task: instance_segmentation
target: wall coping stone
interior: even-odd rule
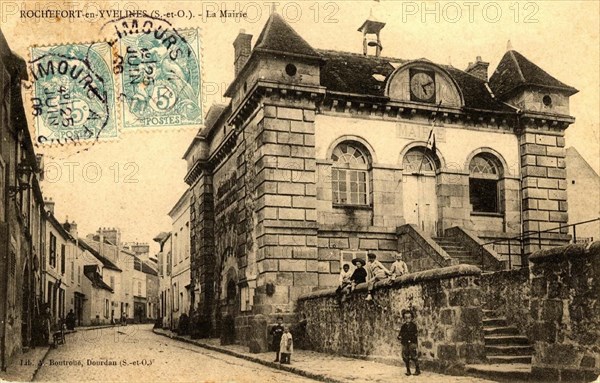
[[[462,264],[458,265],[427,270],[408,274],[398,277],[391,281],[387,280],[381,281],[375,284],[376,289],[384,287],[397,287],[416,284],[416,283],[434,280],[448,279],[461,276],[477,276],[481,275],[481,271],[478,267],[471,265]],[[336,289],[330,288],[315,291],[302,295],[297,299],[304,300],[337,296]],[[358,284],[354,291],[367,291],[367,283]]]
[[[591,255],[600,256],[600,241],[596,241],[588,244],[572,244],[565,246],[557,247],[549,249],[535,251],[529,258],[529,261],[534,263],[551,262],[559,262],[572,257],[581,257]]]

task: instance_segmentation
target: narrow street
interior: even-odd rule
[[[290,373],[269,368],[237,358],[173,340],[154,334],[151,325],[125,326],[78,332],[67,336],[66,344],[50,351],[35,377],[35,381],[70,381],[74,382],[95,381],[146,382],[154,381],[187,382],[279,382],[301,383],[314,381]]]

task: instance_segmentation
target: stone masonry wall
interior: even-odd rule
[[[567,209],[567,189],[565,154],[565,140],[563,131],[555,131],[527,128],[519,137],[521,159],[523,228],[525,232],[532,231],[543,231],[555,228],[561,225],[566,225],[568,220]],[[531,247],[525,250],[527,255],[540,247]],[[566,227],[561,232],[567,234]]]
[[[419,330],[419,349],[422,361],[441,368],[481,361],[484,357],[484,346],[479,284],[480,272],[475,266],[459,265],[409,274],[399,278],[391,285],[380,284],[376,286],[375,303],[365,301],[366,286],[361,284],[345,303],[339,305],[334,290],[323,290],[300,297],[296,309],[298,316],[307,318],[307,342],[313,350],[362,357],[367,356],[400,363],[401,347],[397,337],[401,323],[401,311],[410,308],[415,314],[415,320]]]
[[[521,335],[530,336],[530,331],[532,323],[529,313],[530,292],[529,277],[529,268],[522,268],[515,270],[508,270],[482,274],[480,283],[482,294],[481,298],[483,309],[494,310],[496,314],[495,316],[508,318],[512,325],[518,328]]]
[[[402,226],[397,230],[398,238],[398,251],[401,252],[410,272],[414,272],[421,271],[443,267],[451,265],[453,261],[450,257],[439,245],[418,229],[415,225],[408,224]]]
[[[254,299],[254,314],[286,313],[293,310],[293,304],[298,296],[309,291],[318,284],[318,269],[316,195],[315,175],[316,169],[314,131],[315,108],[313,100],[287,100],[284,93],[275,93],[263,101],[262,118],[258,124],[257,149],[253,160],[256,177],[255,183],[256,239],[256,261],[258,268],[257,288]],[[272,283],[275,287],[274,291],[268,291],[266,286]]]
[[[531,316],[533,321],[532,336],[535,350],[532,366],[532,372],[535,377],[545,381],[591,381],[600,374],[600,242],[595,242],[590,245],[572,245],[536,252],[530,258],[531,264]]]

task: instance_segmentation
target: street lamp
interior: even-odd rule
[[[34,171],[33,167],[29,164],[21,163],[17,165],[16,173],[18,184],[17,186],[9,186],[9,196],[14,199],[18,193],[31,188],[30,179],[31,175]]]

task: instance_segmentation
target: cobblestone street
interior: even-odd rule
[[[50,350],[33,381],[71,381],[75,382],[96,381],[146,382],[151,381],[186,382],[312,382],[316,381],[299,375],[309,373],[322,376],[322,380],[341,382],[395,382],[399,381],[437,383],[484,383],[493,381],[470,377],[462,377],[437,374],[425,371],[420,377],[407,377],[403,375],[403,370],[393,366],[372,362],[363,361],[306,351],[298,350],[292,364],[298,374],[277,369],[153,333],[150,325],[125,326],[76,332],[68,335],[66,344]],[[254,354],[257,359],[272,361],[272,353]],[[227,350],[236,352],[241,355],[244,348],[239,346],[228,346]],[[208,341],[208,345],[216,348],[218,343]],[[34,364],[40,361],[30,360]]]
[[[145,382],[155,381],[182,382],[282,382],[300,383],[313,381],[294,374],[265,367],[254,363],[173,340],[152,333],[150,325],[108,328],[80,332],[68,335],[66,344],[50,351],[35,377],[35,381],[70,381],[74,382],[95,381]],[[106,361],[117,365],[105,365]]]

